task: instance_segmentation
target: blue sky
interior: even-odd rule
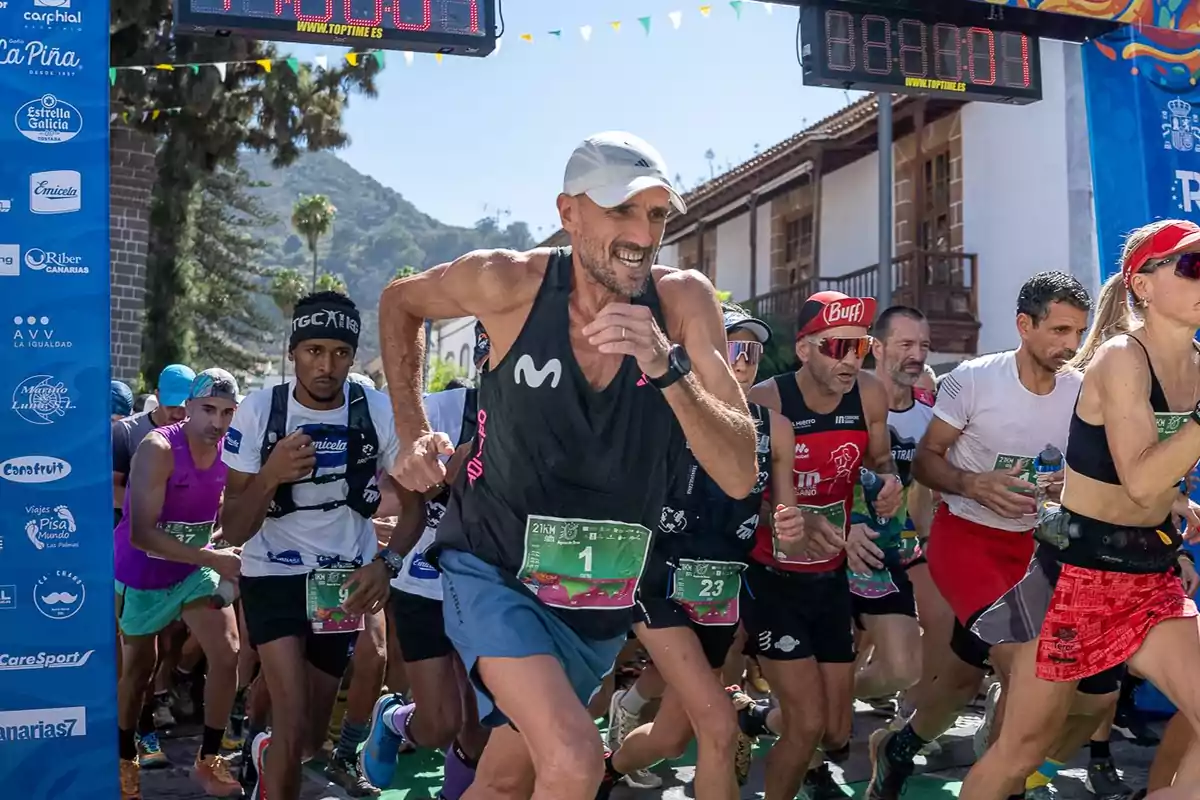
[[[712,0],[710,16],[701,16],[699,0],[508,0],[503,3],[506,28],[500,52],[484,59],[446,57],[439,65],[432,55],[418,54],[410,67],[399,52],[389,53],[377,100],[354,98],[344,120],[353,142],[338,154],[359,170],[402,193],[420,209],[445,222],[468,225],[503,208],[512,212],[501,221],[526,220],[535,234],[548,235],[557,226],[556,197],[566,159],[579,140],[599,130],[624,129],[646,138],[662,152],[672,173],[680,173],[689,187],[710,173],[705,151],[714,150],[716,170],[752,157],[756,143],[763,149],[847,104],[846,92],[803,86],[795,46],[797,8],[776,4],[770,14],[757,2],[744,2],[740,21],[726,0]],[[676,10],[683,14],[679,30],[674,29],[669,15]],[[652,16],[649,36],[637,18]],[[591,40],[585,43],[579,30],[591,24]],[[532,44],[518,39],[521,33],[533,33]],[[615,19],[623,22],[617,33],[608,24]],[[546,33],[561,28],[561,40]]]

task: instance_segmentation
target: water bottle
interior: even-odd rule
[[[872,470],[861,468],[860,473],[860,481],[863,491],[864,500],[870,515],[870,527],[880,535],[875,544],[885,553],[885,564],[889,567],[898,566],[899,552],[902,542],[903,529],[899,519],[880,516],[874,507],[874,503],[885,486],[885,480]]]
[[[212,602],[214,608],[220,609],[231,606],[235,600],[236,592],[236,588],[233,582],[222,577],[218,586]]]
[[[1037,506],[1040,511],[1048,499],[1048,489],[1053,475],[1063,469],[1063,454],[1058,448],[1051,444],[1047,444],[1043,450],[1037,456],[1034,463],[1036,487],[1035,494]]]

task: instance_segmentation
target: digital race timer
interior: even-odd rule
[[[1025,104],[1041,100],[1040,52],[1036,33],[988,18],[992,8],[989,4],[968,2],[944,5],[936,11],[855,4],[826,0],[804,3],[801,12],[802,59],[805,84],[858,90],[948,96],[960,99]]]
[[[338,44],[365,49],[393,49],[484,57],[495,49],[495,18],[496,0],[174,0],[174,23],[176,32],[242,36],[261,39]]]

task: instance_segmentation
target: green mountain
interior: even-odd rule
[[[444,224],[422,212],[399,193],[359,172],[331,152],[304,153],[296,163],[280,171],[271,167],[268,156],[248,151],[241,154],[240,163],[253,181],[264,184],[252,191],[278,220],[262,233],[267,245],[263,265],[268,268],[287,267],[311,276],[312,259],[304,243],[289,226],[293,203],[300,195],[319,194],[327,195],[338,211],[331,232],[318,247],[320,270],[338,275],[362,311],[364,328],[358,363],[361,367],[378,354],[377,307],[381,291],[404,266],[420,270],[454,259],[474,249],[501,247],[526,250],[535,243],[525,222],[512,222],[502,229],[494,219],[482,219],[471,228]],[[278,312],[264,307],[278,321]]]

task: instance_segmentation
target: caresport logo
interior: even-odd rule
[[[32,484],[53,482],[69,475],[71,471],[71,465],[62,459],[46,456],[32,455],[12,458],[0,463],[0,478],[16,483]]]
[[[28,102],[18,108],[14,117],[14,125],[23,136],[34,141],[45,144],[55,144],[69,141],[77,136],[83,129],[83,117],[76,107],[48,93]]]
[[[62,668],[72,668],[85,666],[95,650],[88,651],[40,652],[29,655],[16,655],[0,651],[0,671],[28,670]]]

